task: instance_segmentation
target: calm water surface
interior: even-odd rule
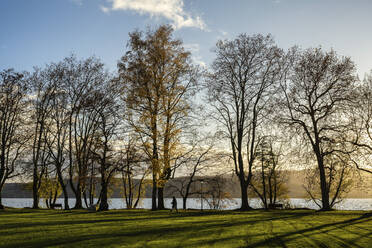
[[[372,199],[345,199],[344,201],[336,205],[335,208],[341,210],[372,210]],[[32,198],[3,198],[2,201],[4,206],[19,208],[32,207]],[[318,209],[318,206],[311,201],[307,201],[306,199],[296,198],[289,199],[291,207],[301,208],[305,208]],[[109,203],[110,209],[121,209],[126,208],[126,205],[124,199],[118,198],[110,198]],[[222,209],[237,209],[240,205],[241,200],[237,198],[224,203],[223,204]],[[187,200],[187,208],[201,209],[201,203],[200,199],[195,198],[191,198]],[[150,209],[151,207],[151,198],[143,198],[141,204],[137,207],[141,208]],[[252,198],[249,202],[251,207],[256,208],[261,208],[261,203],[258,198]],[[165,208],[171,208],[171,198],[165,198]],[[182,208],[182,199],[177,197],[178,208]],[[203,209],[210,209],[210,207],[204,199],[203,204]],[[70,199],[69,202],[70,207],[74,207],[75,199]],[[63,203],[63,198],[58,198],[57,203]],[[42,199],[40,202],[40,206],[45,207],[44,201]]]

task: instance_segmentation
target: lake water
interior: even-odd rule
[[[335,208],[341,210],[372,210],[372,199],[344,199],[344,201],[336,205]],[[16,208],[32,207],[32,198],[3,198],[2,201],[3,205]],[[292,198],[288,200],[292,207],[301,208],[305,208],[318,209],[317,205],[310,201],[304,199],[298,198]],[[124,209],[126,206],[124,199],[116,198],[110,198],[109,203],[110,209]],[[223,204],[222,209],[237,209],[240,205],[241,200],[237,198],[224,203]],[[195,198],[191,198],[187,200],[187,208],[201,209],[201,203],[200,199]],[[141,204],[137,207],[141,208],[150,209],[151,207],[151,198],[143,198]],[[253,198],[249,200],[250,206],[254,208],[261,208],[261,201],[257,198]],[[166,197],[165,202],[165,208],[171,208],[171,199]],[[203,202],[203,209],[211,209],[205,199]],[[177,197],[178,208],[182,208],[182,199]],[[75,199],[70,199],[69,202],[70,207],[74,207]],[[56,203],[63,203],[63,198],[59,198]],[[40,200],[40,206],[45,207],[44,201]]]

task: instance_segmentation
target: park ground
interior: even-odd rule
[[[267,211],[257,210],[245,212],[233,211],[191,211],[176,213],[165,211],[131,210],[115,210],[104,212],[91,212],[84,210],[65,211],[58,210],[7,209],[0,212],[0,247],[297,247],[372,247],[372,215],[366,212],[358,211],[341,211],[319,212],[311,210],[285,210]]]

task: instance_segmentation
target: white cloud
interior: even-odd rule
[[[192,16],[184,10],[184,5],[183,0],[106,0],[111,3],[111,7],[101,7],[101,10],[106,13],[110,11],[117,10],[129,10],[134,11],[142,15],[148,14],[152,17],[162,17],[170,20],[175,29],[179,29],[183,27],[195,27],[204,30],[206,29],[206,25],[200,16]]]

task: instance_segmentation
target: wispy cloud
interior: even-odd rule
[[[166,19],[170,20],[175,29],[179,29],[185,27],[195,27],[204,30],[208,29],[207,28],[205,23],[200,16],[193,16],[189,13],[184,10],[184,4],[183,0],[106,0],[110,3],[110,7],[101,6],[101,10],[106,13],[117,10],[134,11],[142,15],[150,15],[150,17],[162,17]]]
[[[204,68],[208,67],[207,66],[206,63],[202,60],[202,56],[201,58],[199,51],[200,53],[200,48],[199,44],[195,43],[192,43],[188,44],[184,44],[184,48],[192,54],[192,59],[194,63]]]

